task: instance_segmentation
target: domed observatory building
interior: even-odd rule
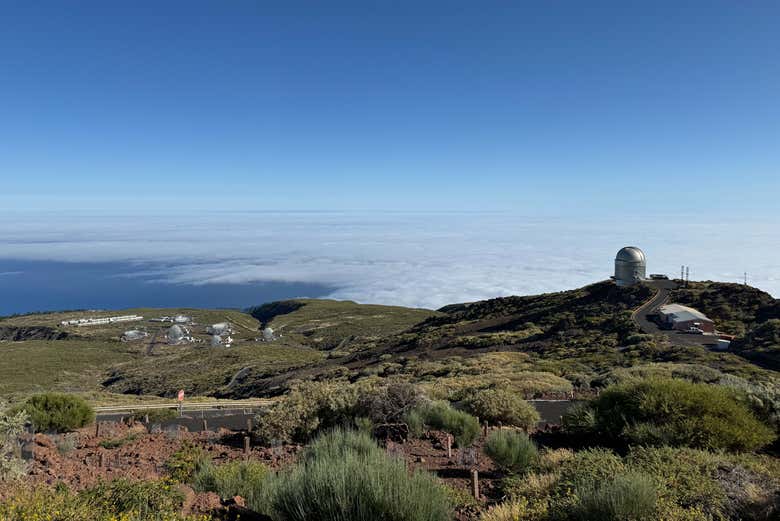
[[[615,281],[618,286],[631,286],[646,279],[646,257],[643,251],[636,247],[631,246],[623,248],[617,253],[615,261]]]

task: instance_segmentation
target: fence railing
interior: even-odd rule
[[[246,408],[263,407],[271,404],[275,400],[269,399],[258,399],[254,400],[207,402],[181,402],[161,403],[95,407],[95,412],[99,414],[105,414],[151,410],[170,409],[195,410],[243,409]]]

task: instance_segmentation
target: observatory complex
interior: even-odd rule
[[[614,278],[618,286],[631,286],[646,279],[646,257],[643,251],[637,247],[629,246],[621,249],[617,254],[615,260],[615,273]]]

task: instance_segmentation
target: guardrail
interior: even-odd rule
[[[269,399],[258,399],[260,400],[227,402],[183,402],[181,405],[182,410],[233,409],[237,409],[259,407],[270,405],[275,400]],[[179,409],[179,402],[171,403],[141,404],[132,405],[112,406],[103,406],[94,408],[97,413],[116,413],[148,410],[171,409]]]

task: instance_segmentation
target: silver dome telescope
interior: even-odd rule
[[[629,246],[621,249],[617,254],[615,260],[615,280],[618,286],[631,286],[641,281],[646,279],[646,257],[643,251],[637,247]]]

